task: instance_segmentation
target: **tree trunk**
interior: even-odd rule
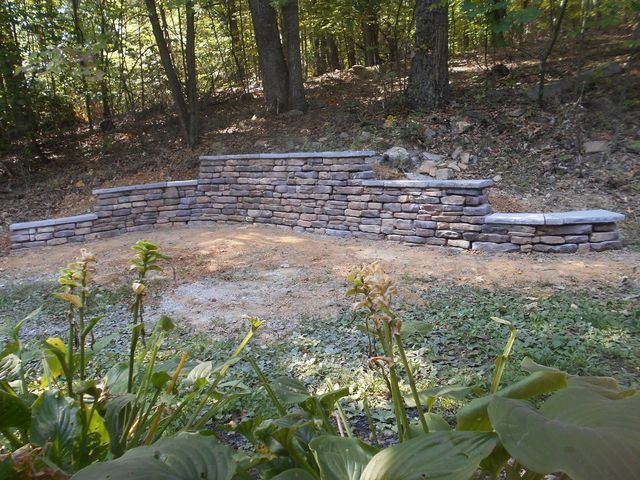
[[[355,43],[351,32],[344,34],[344,39],[346,47],[347,60],[349,68],[356,64],[357,64],[357,59],[356,54]]]
[[[235,0],[226,0],[226,8],[227,24],[229,29],[229,33],[231,41],[231,51],[236,68],[236,81],[239,86],[245,87],[245,68],[241,56],[242,50],[241,35],[236,17],[236,4]]]
[[[547,47],[540,60],[539,72],[538,101],[539,106],[542,107],[544,100],[544,89],[548,60],[552,52],[559,35],[564,16],[568,5],[568,0],[562,0],[559,16],[553,29],[552,36]]]
[[[79,0],[72,0],[72,13],[75,37],[78,43],[81,48],[84,47],[84,34],[80,25],[79,10]],[[81,76],[81,82],[83,91],[88,122],[91,132],[94,127],[93,122],[93,118],[91,108],[91,99],[85,74],[82,71]],[[80,60],[80,66],[84,68],[84,60]]]
[[[277,23],[277,15],[269,0],[249,0],[249,4],[254,27],[264,94],[268,111],[275,113],[283,112],[288,110],[289,85],[289,75],[285,61]]]
[[[191,147],[197,145],[199,137],[199,117],[198,113],[199,109],[198,101],[197,80],[196,60],[195,51],[195,16],[193,0],[187,0],[185,5],[186,15],[186,45],[185,49],[187,85],[187,96],[189,115],[189,119],[188,142]]]
[[[361,27],[363,35],[364,45],[364,50],[365,66],[373,66],[379,64],[379,54],[378,35],[379,29],[377,16],[377,12],[367,2],[364,11],[361,23]]]
[[[314,75],[319,76],[324,74],[327,72],[327,68],[325,46],[320,37],[314,35],[313,38],[314,69]]]
[[[300,46],[300,38],[298,8],[298,0],[289,0],[286,4],[282,6],[283,28],[287,55],[286,62],[288,69],[288,77],[289,81],[288,90],[288,108],[304,111],[306,107],[305,103],[305,99]]]
[[[189,110],[185,101],[182,90],[182,86],[176,72],[159,19],[155,0],[145,0],[145,4],[160,56],[178,116],[184,132],[185,138],[190,145],[191,131]]]
[[[489,15],[489,21],[491,29],[491,40],[493,48],[505,46],[505,39],[501,24],[507,13],[506,8],[497,5],[502,5],[501,0],[493,0],[493,4],[492,9]],[[498,31],[496,31],[496,27],[498,27]]]
[[[439,0],[418,0],[416,8],[416,20],[415,49],[411,67],[406,95],[409,105],[414,108],[429,108],[441,106],[446,102],[448,95],[448,7]]]
[[[327,52],[327,58],[330,71],[340,70],[341,67],[338,48],[335,37],[331,34],[327,34],[324,38],[325,43]]]
[[[5,92],[3,98],[7,107],[7,112],[13,121],[17,136],[28,136],[36,153],[43,161],[47,159],[38,141],[39,123],[31,101],[31,94],[28,89],[24,71],[19,68],[22,64],[22,54],[18,45],[11,33],[8,23],[11,17],[9,11],[5,9],[5,5],[0,3],[0,51],[0,75]]]

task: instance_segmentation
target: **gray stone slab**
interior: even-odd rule
[[[156,183],[133,185],[117,187],[98,189],[93,190],[92,193],[95,195],[115,193],[140,190],[160,188],[164,188],[167,186],[167,182],[158,182]]]
[[[217,155],[211,156],[201,156],[199,160],[206,160],[210,161],[215,160],[252,159],[262,159],[313,158],[342,158],[365,157],[371,157],[376,155],[376,152],[372,151],[327,151],[323,152],[303,152],[281,153],[268,153]]]
[[[197,186],[198,182],[197,178],[192,180],[170,181],[166,182],[168,188],[169,187],[180,187]]]
[[[98,218],[95,213],[60,218],[26,222],[11,224],[9,227],[11,231],[15,231],[24,229],[42,227],[66,224],[83,222],[96,220]]]
[[[406,187],[425,188],[446,188],[469,189],[478,189],[490,187],[495,183],[491,179],[469,180],[430,180],[363,180],[361,183],[362,186],[377,187],[402,188]]]
[[[625,215],[607,210],[597,209],[593,210],[575,211],[552,213],[545,213],[544,216],[546,225],[562,225],[577,224],[600,223],[607,223],[620,222],[625,220]]]
[[[544,225],[545,221],[544,214],[540,213],[494,213],[485,217],[485,223],[490,224],[522,225]]]

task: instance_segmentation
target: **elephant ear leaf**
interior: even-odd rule
[[[497,441],[495,434],[483,432],[434,432],[419,436],[395,446],[387,448],[375,455],[367,465],[361,476],[360,480],[419,480],[426,479],[449,480],[468,480],[476,471],[481,461],[491,453],[496,445]]]
[[[529,469],[539,474],[562,472],[575,480],[626,479],[637,478],[640,467],[640,394],[614,398],[592,389],[574,387],[557,392],[544,403],[538,412],[529,402],[497,397],[493,398],[488,409],[492,424],[509,454]]]
[[[376,449],[355,438],[345,438],[327,435],[325,436],[319,436],[312,440],[309,445],[320,468],[321,476],[322,480],[359,480],[362,472],[369,461],[377,451]]]
[[[231,480],[235,473],[237,465],[232,457],[233,453],[230,447],[220,444],[214,436],[191,433],[183,433],[176,436],[162,439],[152,445],[139,447],[129,450],[121,457],[115,460],[96,464],[81,470],[73,476],[71,480],[98,480],[117,479],[138,480],[190,480],[194,479],[211,480]]]

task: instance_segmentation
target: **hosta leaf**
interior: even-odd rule
[[[123,362],[114,365],[111,367],[103,379],[104,389],[111,395],[122,393],[125,393],[127,389],[128,377],[128,364]]]
[[[563,472],[574,480],[635,479],[640,471],[640,394],[618,399],[611,399],[593,390],[581,388],[569,388],[556,393],[544,403],[539,412],[527,402],[495,397],[488,408],[491,421],[507,451],[521,464],[540,474]]]
[[[26,428],[29,426],[31,419],[31,412],[29,406],[21,399],[15,395],[9,393],[2,390],[0,390],[0,431],[9,428]]]
[[[50,452],[55,461],[65,459],[70,460],[74,440],[81,430],[77,417],[79,407],[70,399],[58,392],[45,390],[32,405],[32,418],[29,435],[31,443],[40,446],[51,444]]]
[[[234,475],[237,466],[232,457],[233,451],[227,446],[220,444],[214,436],[188,433],[183,433],[174,437],[164,438],[152,445],[134,448],[128,451],[121,457],[112,461],[95,464],[80,471],[73,476],[71,480],[98,480],[105,479],[150,480],[191,480],[195,479],[210,480],[231,480]]]
[[[366,467],[360,480],[420,480],[424,479],[437,480],[468,480],[476,470],[481,461],[491,453],[495,446],[497,441],[495,434],[480,432],[435,432],[422,435],[395,446],[384,449],[373,457]]]
[[[314,438],[308,445],[313,452],[316,460],[320,468],[321,480],[359,480],[362,472],[370,460],[378,450],[355,438],[347,438],[325,435]]]
[[[565,372],[555,371],[537,371],[521,380],[500,390],[493,395],[489,395],[475,399],[463,407],[457,414],[458,421],[456,430],[465,430],[491,431],[492,427],[487,412],[488,406],[494,397],[498,396],[507,398],[522,399],[526,399],[550,392],[565,388],[567,387],[568,376]]]
[[[14,354],[9,354],[0,359],[0,381],[9,381],[13,380],[20,370],[21,362],[20,358]]]
[[[273,477],[272,480],[315,480],[317,479],[305,470],[300,468],[293,469],[287,470]]]
[[[196,366],[192,368],[187,377],[187,380],[192,383],[196,383],[200,379],[207,379],[211,373],[213,368],[213,365],[211,361],[204,362],[199,362]]]
[[[292,405],[300,403],[306,400],[310,395],[306,387],[303,383],[296,379],[288,377],[279,377],[272,383],[272,387],[280,401],[286,405]]]
[[[135,403],[136,397],[132,394],[122,394],[108,399],[106,408],[105,421],[110,438],[110,445],[112,453],[117,456],[123,453],[121,442],[124,433],[126,416],[125,409]]]

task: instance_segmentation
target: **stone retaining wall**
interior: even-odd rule
[[[379,239],[466,249],[503,252],[518,251],[569,252],[587,249],[599,250],[621,248],[622,242],[617,233],[615,223],[624,219],[623,215],[605,211],[571,212],[563,214],[491,214],[487,189],[493,185],[492,180],[376,180],[372,165],[379,159],[373,152],[328,152],[210,156],[201,157],[199,179],[93,190],[96,200],[95,213],[80,216],[10,225],[13,250],[107,237],[123,233],[177,225],[207,225],[219,222],[253,222],[289,227],[296,231],[320,233],[334,236]]]

